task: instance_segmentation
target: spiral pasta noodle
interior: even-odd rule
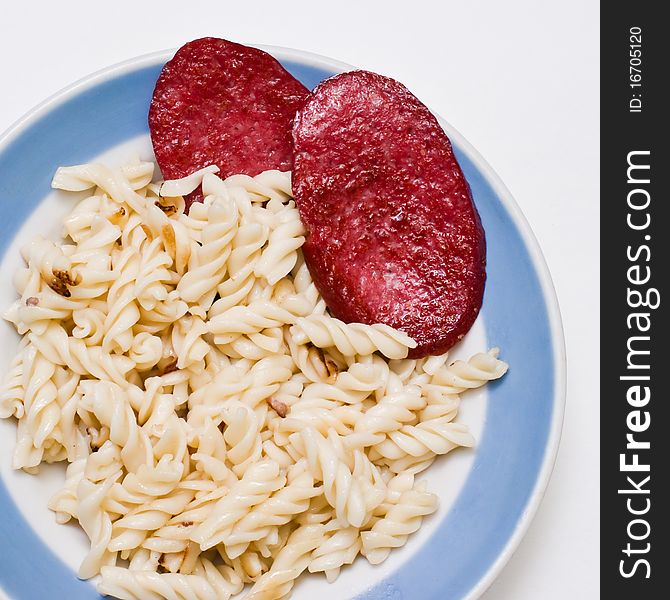
[[[360,530],[354,527],[347,527],[336,531],[326,539],[313,551],[308,568],[309,573],[324,572],[328,581],[332,582],[337,578],[342,567],[353,562],[362,548]]]
[[[306,525],[299,528],[293,533],[275,559],[270,570],[259,578],[251,589],[247,600],[268,600],[285,598],[290,592],[294,585],[295,581],[310,564],[312,552],[323,542],[323,527],[319,525]]]
[[[340,320],[323,315],[314,315],[307,317],[299,318],[291,331],[297,344],[310,341],[319,348],[325,348],[334,347],[345,356],[365,355],[378,351],[388,358],[393,359],[406,358],[409,349],[416,347],[416,343],[408,335],[382,324],[366,325],[359,323],[346,324]]]
[[[402,494],[395,505],[391,507],[386,515],[375,523],[370,530],[361,534],[362,548],[361,552],[371,564],[378,564],[386,558],[392,549],[402,546],[407,540],[408,536],[419,528],[423,517],[433,513],[437,508],[437,497],[433,494],[426,492],[424,484],[420,484],[415,488],[409,489]]]
[[[231,568],[224,566],[216,566],[210,561],[204,559],[199,562],[192,574],[170,573],[161,574],[151,570],[133,570],[110,566],[104,566],[101,570],[102,578],[97,590],[103,594],[113,596],[122,600],[144,600],[148,598],[168,598],[172,600],[226,600],[241,591],[243,583]]]
[[[495,349],[455,362],[446,355],[408,360],[414,339],[383,324],[347,324],[332,317],[311,278],[301,250],[306,234],[292,195],[290,174],[276,171],[218,179],[213,165],[176,181],[153,182],[154,163],[136,161],[119,168],[96,164],[60,168],[53,178],[53,188],[85,194],[64,220],[62,243],[38,238],[21,249],[25,265],[13,277],[18,298],[3,315],[23,337],[0,390],[0,416],[18,421],[13,467],[37,474],[41,462],[68,462],[63,487],[47,502],[59,523],[76,520],[91,542],[79,577],[100,576],[98,591],[124,600],[169,598],[175,600],[228,599],[252,583],[248,598],[275,600],[288,597],[302,572],[323,573],[329,583],[360,554],[376,565],[403,543],[437,507],[437,498],[414,478],[439,456],[475,442],[465,425],[456,420],[462,395],[503,376],[508,368]],[[200,185],[206,198],[185,212],[184,196]]]
[[[238,218],[237,208],[231,199],[218,198],[210,205],[208,213],[208,220],[201,233],[201,244],[191,256],[187,270],[176,285],[182,299],[189,303],[197,303],[205,310],[209,309],[215,296],[218,283],[222,280],[226,270],[228,258],[232,250],[230,244],[235,235]]]
[[[262,461],[256,463],[246,471],[244,476],[231,490],[230,494],[221,499],[213,508],[210,514],[191,535],[191,539],[199,544],[203,551],[223,541],[227,528],[232,526],[236,523],[247,513],[248,509],[259,504],[268,498],[272,492],[282,488],[286,481],[286,477],[281,473],[277,464],[271,461]]]
[[[306,468],[305,463],[299,461],[291,466],[288,470],[286,486],[280,489],[271,496],[248,513],[242,520],[237,523],[224,540],[227,554],[233,559],[243,553],[251,542],[270,538],[273,531],[290,522],[294,516],[303,512],[309,507],[310,499],[320,494],[320,487],[316,485],[314,479]]]
[[[264,277],[270,285],[274,285],[288,274],[293,268],[297,261],[297,250],[301,247],[305,240],[304,234],[305,230],[299,218],[298,211],[292,202],[276,214],[276,224],[269,236],[268,243],[254,269],[254,274],[258,277]]]

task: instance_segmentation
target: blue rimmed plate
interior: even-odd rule
[[[423,476],[440,497],[441,508],[402,549],[395,551],[387,562],[374,568],[361,559],[330,586],[323,578],[307,577],[295,589],[294,598],[350,598],[395,600],[476,598],[489,586],[516,548],[539,504],[550,474],[559,442],[565,394],[565,356],[560,316],[549,273],[529,226],[507,190],[482,157],[447,123],[440,121],[453,144],[472,191],[486,231],[488,250],[488,277],[483,309],[477,323],[454,354],[464,356],[496,345],[511,368],[503,380],[464,397],[460,420],[468,424],[479,441],[475,450],[460,450],[438,460]],[[7,283],[20,262],[18,248],[36,234],[57,237],[60,228],[56,225],[72,206],[72,199],[50,191],[50,181],[57,166],[101,159],[114,163],[138,154],[151,160],[146,114],[155,82],[171,51],[131,60],[100,72],[74,84],[30,112],[0,138],[0,274]],[[63,483],[63,466],[48,466],[38,477],[12,472],[10,462],[15,435],[13,422],[1,422],[0,431],[0,587],[12,598],[98,598],[93,585],[76,579],[76,568],[87,548],[86,536],[75,526],[58,526],[46,507],[47,497]],[[264,47],[309,88],[328,76],[353,67],[328,59],[290,49]],[[6,372],[19,340],[9,326],[0,327],[0,364]],[[0,292],[0,310],[9,305],[15,295],[8,284]]]

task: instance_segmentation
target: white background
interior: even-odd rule
[[[454,126],[482,153],[508,186],[527,217],[543,249],[555,283],[563,315],[568,355],[568,396],[562,442],[555,469],[544,500],[526,538],[483,600],[576,600],[598,598],[599,475],[598,458],[599,436],[599,298],[598,155],[599,49],[598,3],[594,0],[565,0],[551,3],[528,0],[367,2],[363,0],[231,1],[164,0],[156,3],[125,0],[93,1],[4,2],[0,22],[0,132],[46,96],[93,71],[133,56],[175,46],[204,35],[305,49],[395,77]]]

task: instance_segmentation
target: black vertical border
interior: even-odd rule
[[[666,218],[670,201],[668,137],[670,133],[670,103],[667,96],[670,83],[670,29],[662,15],[664,4],[641,1],[601,3],[601,411],[601,586],[603,598],[670,598],[665,579],[670,567],[667,560],[669,496],[667,484],[670,467],[670,392],[664,377],[670,374],[670,350],[667,324],[663,314],[670,299],[666,289],[670,270],[670,223]],[[659,290],[659,308],[632,307],[638,296],[631,299],[629,289],[645,294],[652,288]],[[628,205],[628,194],[635,189],[645,189],[651,197],[649,208],[634,212]],[[643,180],[648,176],[650,183],[628,183],[629,152],[650,152],[629,156],[637,164],[647,162],[651,169],[631,171],[632,179]],[[641,65],[629,60],[636,56],[631,28],[641,28]],[[624,471],[621,464],[623,454],[628,465],[636,460],[649,466],[649,471]],[[641,87],[631,87],[631,65],[642,69]],[[648,312],[652,328],[644,334],[636,327],[648,321],[629,316]],[[648,441],[650,448],[627,448],[627,434],[642,445]],[[629,369],[628,358],[639,364],[648,363],[650,369]],[[651,280],[645,284],[632,284],[628,278],[645,279],[648,266]],[[629,213],[632,224],[638,226],[650,219],[648,228],[636,231],[627,223]],[[631,99],[642,100],[641,112],[631,112]],[[643,204],[645,192],[634,192],[633,203]],[[649,376],[649,381],[622,380],[621,377]],[[629,345],[650,354],[629,355]],[[650,401],[644,405],[644,385],[650,390]],[[642,397],[633,390],[627,398],[628,390],[639,383]],[[650,340],[630,340],[635,336],[650,336]]]

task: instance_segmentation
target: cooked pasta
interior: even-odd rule
[[[437,498],[434,494],[425,491],[425,482],[421,482],[413,488],[409,489],[401,494],[396,504],[389,508],[384,517],[376,521],[370,529],[361,533],[362,545],[361,553],[366,557],[371,564],[377,564],[386,559],[391,549],[404,545],[409,535],[415,532],[420,527],[423,517],[432,513],[436,510]]]
[[[366,325],[358,323],[347,324],[337,319],[322,315],[314,315],[298,319],[292,330],[293,337],[297,343],[305,343],[309,341],[319,348],[325,348],[334,347],[346,356],[367,355],[377,351],[391,359],[405,358],[410,348],[416,347],[416,342],[404,333],[382,324]]]
[[[23,337],[0,392],[0,417],[18,420],[13,466],[36,474],[41,462],[68,462],[64,485],[47,503],[60,524],[75,518],[90,540],[90,550],[78,572],[83,579],[100,575],[99,592],[123,599],[227,599],[252,582],[249,598],[275,600],[287,597],[301,572],[323,573],[330,582],[360,554],[375,565],[406,540],[437,507],[437,498],[414,478],[443,453],[475,443],[466,426],[456,421],[461,394],[503,376],[507,368],[496,349],[451,363],[446,355],[417,360],[406,358],[415,340],[385,325],[346,324],[332,317],[313,283],[301,251],[306,234],[291,194],[290,174],[270,170],[255,177],[236,175],[221,181],[210,166],[178,181],[153,182],[153,163],[136,162],[118,169],[96,164],[60,168],[53,178],[53,188],[87,194],[64,219],[63,242],[35,239],[21,251],[26,264],[13,279],[19,297],[4,315]],[[201,185],[206,199],[185,213],[183,196]]]

